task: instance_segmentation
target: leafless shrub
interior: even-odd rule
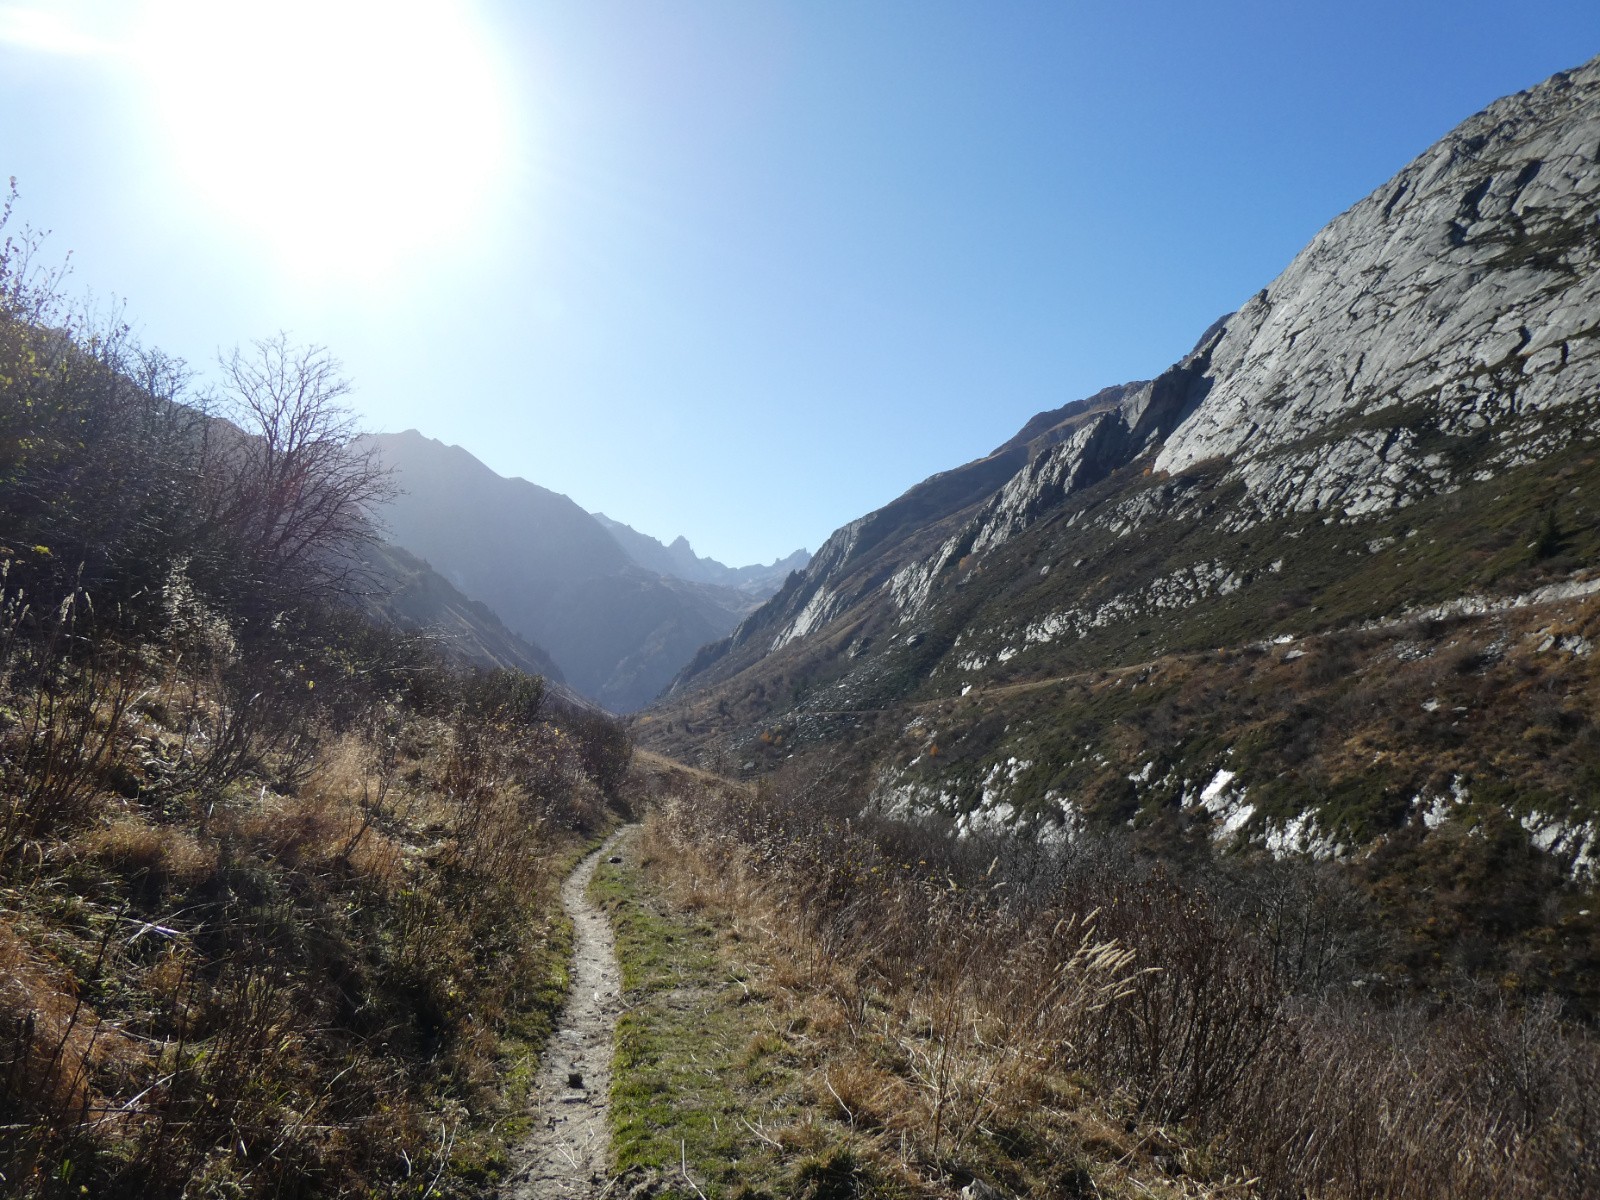
[[[1162,876],[1110,898],[1099,927],[1131,950],[1139,967],[1119,1005],[1107,1009],[1092,1061],[1097,1073],[1129,1089],[1138,1111],[1160,1120],[1188,1119],[1204,1124],[1209,1116],[1224,1109],[1229,1098],[1264,1058],[1276,1061],[1286,1049],[1282,991],[1274,983],[1271,966],[1248,942],[1235,941],[1233,930],[1216,918],[1204,897],[1188,893]]]
[[[7,633],[9,659],[6,674],[19,691],[15,698],[16,717],[8,729],[0,725],[0,866],[13,858],[21,845],[60,828],[84,822],[122,738],[135,687],[134,667],[127,652],[113,642],[95,642],[93,606],[83,592],[73,592],[60,602],[32,638],[22,638],[13,630]],[[8,613],[11,625],[19,626],[31,618],[27,605],[18,604]]]
[[[256,644],[243,647],[231,645],[175,672],[161,696],[165,710],[175,718],[177,739],[163,758],[151,761],[152,785],[170,793],[192,793],[213,798],[246,774],[267,774],[290,787],[303,780],[314,761],[322,732],[314,681],[291,650],[278,646]]]
[[[372,448],[360,448],[355,417],[341,402],[350,389],[338,362],[321,346],[296,346],[282,333],[233,352],[221,360],[224,383],[211,403],[231,424],[214,423],[209,432],[206,501],[209,523],[246,575],[235,586],[236,602],[275,605],[318,600],[363,586],[353,551],[372,538],[371,510],[394,491]]]
[[[1594,1150],[1594,1084],[1600,1061],[1591,1042],[1560,1026],[1543,1006],[1517,1013],[1493,1007],[1431,1015],[1407,1008],[1379,1013],[1368,1006],[1320,1003],[1295,1012],[1296,1054],[1288,1070],[1256,1078],[1231,1113],[1224,1140],[1258,1167],[1265,1195],[1365,1195],[1404,1198],[1511,1196],[1581,1197],[1595,1194],[1600,1165]],[[1508,1067],[1525,1082],[1523,1091],[1504,1087],[1499,1071]]]

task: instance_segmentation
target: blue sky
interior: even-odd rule
[[[1557,0],[1313,4],[683,0],[240,2],[224,20],[197,0],[0,0],[0,174],[19,178],[19,216],[72,256],[75,288],[122,299],[144,338],[207,369],[218,348],[279,330],[331,347],[356,383],[353,401],[370,428],[421,430],[668,541],[679,533],[730,564],[776,558],[890,499],[915,481],[990,450],[1038,411],[1165,367],[1214,319],[1266,284],[1319,228],[1484,104],[1600,53],[1600,4]]]

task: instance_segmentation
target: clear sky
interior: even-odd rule
[[[1036,412],[1170,365],[1212,320],[1266,284],[1319,228],[1484,104],[1600,53],[1597,0],[1349,0],[1336,4],[1224,0],[965,0],[480,0],[0,0],[0,174],[19,178],[19,216],[72,256],[75,288],[123,299],[143,338],[206,369],[219,348],[284,329],[341,357],[370,428],[419,429],[665,540],[685,533],[700,551],[737,565],[809,546],[928,475],[989,451]]]

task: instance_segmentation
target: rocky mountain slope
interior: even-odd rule
[[[684,579],[637,564],[607,527],[568,498],[521,479],[502,478],[460,447],[447,446],[414,431],[373,437],[372,444],[402,490],[380,514],[392,541],[430,564],[464,594],[488,606],[514,633],[547,649],[562,676],[578,692],[615,711],[632,711],[653,699],[701,645],[724,636],[764,595],[735,587]]]
[[[669,545],[601,513],[595,513],[595,519],[610,532],[635,565],[677,579],[734,588],[752,597],[752,609],[779,589],[791,572],[803,569],[811,559],[809,553],[802,548],[769,564],[756,564],[734,568],[712,559],[699,556],[685,537],[679,536]]]
[[[488,668],[507,668],[538,675],[557,686],[565,683],[559,668],[546,651],[511,632],[487,606],[466,596],[422,560],[399,547],[378,541],[363,549],[364,605],[371,615],[390,624],[431,634],[457,661]]]
[[[933,479],[833,534],[804,571],[722,642],[702,651],[640,728],[647,742],[749,770],[819,747],[844,748],[881,803],[1068,836],[1080,821],[1126,825],[1163,842],[1347,856],[1410,838],[1439,844],[1493,826],[1505,855],[1532,853],[1553,878],[1586,878],[1600,845],[1600,735],[1583,700],[1591,638],[1600,632],[1600,544],[1591,500],[1600,478],[1600,59],[1497,103],[1466,122],[1321,232],[1268,287],[1205,332],[1189,355],[1151,381],[1124,385],[1036,419],[997,452]]]

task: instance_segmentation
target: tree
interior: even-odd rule
[[[211,399],[216,417],[210,435],[212,517],[237,563],[244,567],[247,595],[235,597],[248,607],[251,596],[273,607],[359,591],[363,578],[358,551],[375,537],[370,511],[394,494],[391,476],[378,462],[374,448],[361,448],[354,415],[342,402],[351,389],[338,361],[319,345],[295,346],[281,333],[221,358],[223,383]]]

